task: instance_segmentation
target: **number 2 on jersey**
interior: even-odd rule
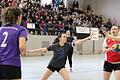
[[[3,37],[4,35],[5,37],[1,45],[1,47],[6,47],[7,45],[6,41],[8,37],[8,32],[7,31],[3,33]]]

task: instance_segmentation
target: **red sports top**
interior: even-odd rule
[[[108,62],[120,62],[120,52],[114,52],[111,50],[109,51],[107,51],[106,54],[106,58]],[[106,39],[107,47],[109,48],[113,46],[113,44],[118,44],[119,43],[120,45],[120,41],[115,41],[111,39]]]

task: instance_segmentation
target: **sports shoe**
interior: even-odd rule
[[[72,69],[73,68],[70,68],[70,72],[73,72]]]

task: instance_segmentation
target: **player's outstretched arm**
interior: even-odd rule
[[[115,41],[120,41],[120,36],[113,36],[109,34],[109,33],[104,31],[103,33],[104,33],[107,38],[117,40]]]
[[[27,52],[41,52],[46,53],[48,50],[46,47],[45,48],[33,49],[35,50],[30,50]]]
[[[91,38],[93,34],[90,34],[90,36],[83,39],[78,39],[73,42],[76,44],[81,44],[81,43],[86,41],[90,39],[91,39]]]

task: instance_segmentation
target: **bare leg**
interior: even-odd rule
[[[49,69],[47,67],[47,69],[42,78],[42,80],[47,80],[49,77],[53,72]]]
[[[109,80],[111,73],[111,72],[104,71],[103,74],[104,80]]]
[[[116,70],[115,73],[116,80],[120,80],[120,70]]]
[[[62,68],[59,72],[63,79],[66,80],[70,80],[69,77],[68,70],[67,72],[66,68]]]

